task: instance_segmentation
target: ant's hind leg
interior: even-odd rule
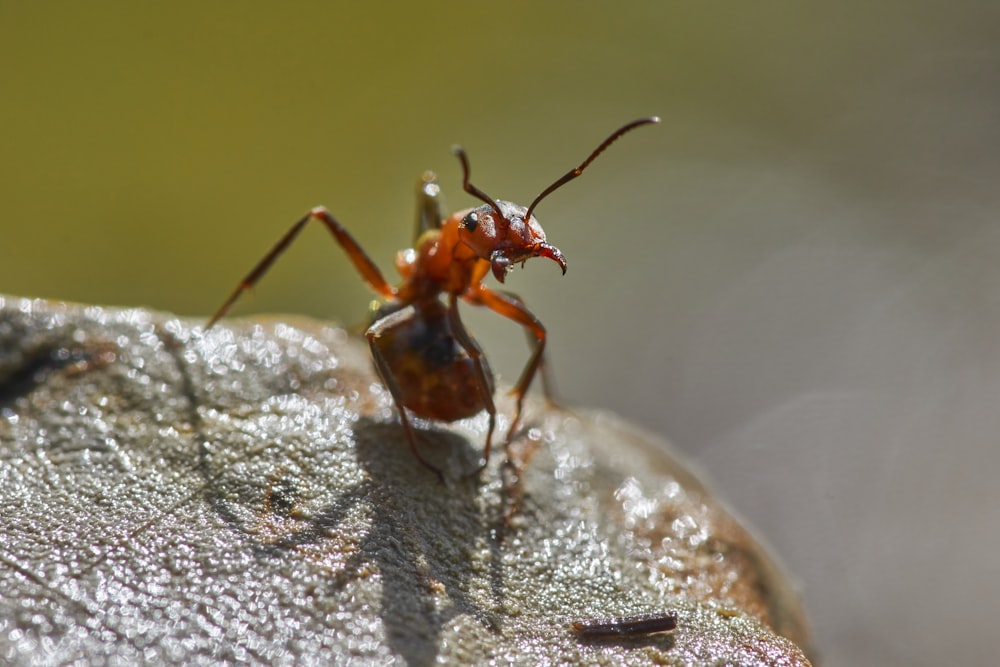
[[[413,315],[411,306],[390,314],[378,320],[369,327],[365,334],[369,344],[372,357],[378,374],[391,396],[408,441],[411,451],[421,464],[435,473],[440,481],[444,482],[443,472],[424,458],[418,449],[416,434],[411,424],[401,398],[403,394],[377,343],[380,335]]]

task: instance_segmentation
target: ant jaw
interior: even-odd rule
[[[559,265],[564,275],[567,267],[566,260],[559,249],[547,243],[542,242],[519,251],[499,250],[493,252],[490,257],[491,268],[494,276],[500,283],[504,283],[506,275],[513,269],[513,264],[519,262],[523,264],[527,259],[534,257],[543,257],[551,259]]]
[[[537,256],[548,258],[556,262],[560,267],[563,275],[566,273],[567,263],[561,251],[555,247],[543,242],[538,245],[534,254]]]

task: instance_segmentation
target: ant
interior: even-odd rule
[[[395,263],[403,282],[393,287],[361,247],[324,206],[315,207],[297,221],[245,277],[207,323],[206,330],[222,318],[243,292],[254,285],[311,219],[324,224],[347,255],[366,284],[383,299],[365,333],[377,372],[391,396],[414,456],[442,480],[442,472],[421,456],[407,410],[423,418],[451,422],[487,411],[489,423],[480,470],[488,463],[496,421],[493,375],[482,349],[467,331],[459,316],[458,301],[485,307],[523,326],[535,346],[511,394],[517,402],[505,443],[509,444],[520,422],[525,395],[541,366],[546,397],[552,398],[544,363],[546,329],[518,296],[490,289],[481,283],[489,271],[502,284],[513,265],[537,256],[552,259],[566,272],[566,261],[559,249],[546,242],[545,234],[532,212],[545,197],[580,174],[606,147],[631,130],[660,120],[654,117],[632,121],[613,132],[580,164],[543,190],[527,208],[505,200],[495,200],[470,183],[469,161],[461,146],[452,148],[463,168],[463,190],[485,204],[442,218],[436,177],[429,171],[420,182],[415,247],[398,252]]]

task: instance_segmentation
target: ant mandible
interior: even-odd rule
[[[545,197],[580,174],[606,148],[625,133],[660,119],[652,117],[632,121],[612,133],[580,164],[543,190],[527,208],[505,200],[494,200],[469,182],[470,168],[466,154],[459,146],[453,149],[463,168],[463,190],[486,203],[478,208],[462,210],[442,220],[436,178],[429,172],[420,183],[416,241],[414,247],[397,253],[395,264],[403,282],[393,287],[361,247],[325,207],[315,207],[297,221],[245,277],[207,323],[206,330],[220,320],[244,291],[253,287],[310,220],[322,222],[348,256],[361,277],[383,300],[366,332],[375,368],[391,396],[413,453],[421,463],[443,479],[441,471],[421,456],[407,410],[423,418],[450,422],[487,411],[489,423],[480,470],[488,463],[496,421],[493,375],[481,348],[466,330],[459,316],[458,300],[485,307],[523,326],[535,346],[511,394],[515,397],[515,409],[505,441],[509,444],[521,420],[524,397],[540,367],[544,368],[546,329],[517,296],[488,288],[481,283],[489,271],[502,284],[513,265],[537,256],[554,260],[565,274],[567,264],[560,250],[546,242],[545,234],[532,212]]]

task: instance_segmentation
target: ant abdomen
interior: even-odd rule
[[[493,396],[494,378],[485,357],[480,354],[481,373],[476,361],[457,339],[447,308],[439,299],[433,299],[400,307],[399,303],[386,303],[374,314],[372,322],[385,322],[387,317],[391,323],[369,338],[399,392],[399,402],[415,414],[431,419],[449,422],[473,416],[487,408],[484,396]],[[376,362],[376,369],[388,386],[390,380]],[[481,379],[483,375],[488,383],[484,393]]]

